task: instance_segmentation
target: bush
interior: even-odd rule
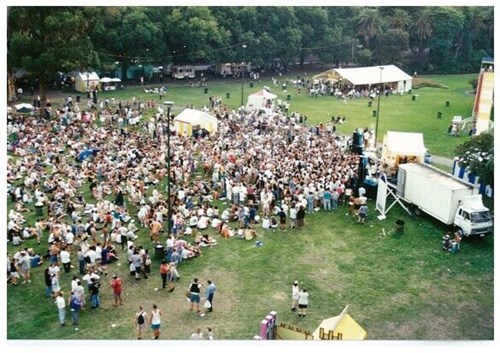
[[[439,88],[448,89],[448,86],[445,85],[441,83],[431,80],[425,80],[417,78],[413,80],[412,87],[414,89],[419,89],[425,87]]]
[[[468,82],[472,87],[474,92],[476,92],[477,87],[478,83],[478,79],[477,77],[475,78],[471,78]]]

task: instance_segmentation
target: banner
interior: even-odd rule
[[[386,211],[387,187],[387,179],[386,175],[387,174],[381,173],[379,177],[378,184],[376,202],[376,209],[383,215],[385,215]]]

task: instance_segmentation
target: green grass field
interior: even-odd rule
[[[112,306],[112,294],[107,276],[102,280],[101,307],[96,310],[85,309],[82,313],[78,332],[71,326],[59,328],[56,305],[45,296],[43,273],[46,264],[32,270],[33,284],[7,287],[7,339],[64,340],[135,340],[133,317],[140,303],[150,310],[154,302],[163,310],[162,339],[187,339],[197,327],[212,327],[217,339],[248,340],[258,333],[260,321],[272,310],[277,311],[279,320],[313,332],[324,318],[338,315],[346,305],[350,306],[349,314],[367,331],[369,340],[494,340],[494,239],[492,235],[479,239],[464,239],[460,253],[452,254],[441,250],[441,239],[447,228],[430,217],[410,218],[399,206],[395,206],[384,221],[377,220],[374,203],[369,201],[369,220],[363,225],[356,224],[343,207],[331,213],[320,212],[306,216],[306,226],[302,231],[272,232],[257,228],[263,246],[254,248],[254,242],[234,238],[226,240],[211,232],[220,244],[203,252],[203,256],[182,263],[179,267],[181,278],[174,293],[154,289],[162,286],[158,273],[159,259],[154,259],[152,277],[135,282],[128,273],[126,254],[120,252],[120,264],[109,265],[108,274],[119,273],[124,279],[125,305],[116,308]],[[454,146],[467,137],[451,138],[444,133],[453,115],[468,116],[473,101],[467,81],[472,75],[432,77],[446,85],[448,89],[423,89],[412,92],[420,96],[413,102],[410,95],[385,97],[381,99],[380,136],[386,129],[424,132],[426,146],[435,154],[452,157]],[[308,115],[310,123],[327,122],[332,113],[347,116],[347,124],[342,127],[342,132],[349,133],[356,127],[370,126],[375,123],[366,101],[349,101],[346,105],[330,97],[311,98],[289,90],[291,109]],[[241,86],[238,82],[210,84],[208,94],[203,94],[203,89],[171,85],[165,100],[175,101],[174,111],[179,112],[184,105],[193,103],[197,108],[208,103],[208,95],[218,95],[224,98],[227,90],[232,97],[223,101],[232,107],[239,105]],[[218,287],[214,302],[214,312],[202,318],[189,310],[184,293],[193,277],[198,277],[204,283],[211,278]],[[310,294],[310,308],[305,319],[291,312],[291,283],[298,279]],[[122,91],[100,95],[122,99],[156,97],[128,88]],[[148,235],[142,230],[136,243],[154,251]],[[404,235],[393,234],[396,219],[406,221]],[[61,288],[68,293],[72,274],[62,274]],[[42,252],[47,244],[38,245],[33,239],[25,244]],[[437,111],[443,111],[443,119],[436,119]],[[24,215],[32,221],[34,211]],[[152,333],[148,328],[146,338],[150,340]],[[9,244],[7,250],[12,254],[15,250]],[[451,101],[451,107],[445,107],[445,100]],[[246,84],[245,92],[251,92]]]

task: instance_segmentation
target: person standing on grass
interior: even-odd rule
[[[144,334],[145,330],[147,314],[144,310],[142,305],[139,305],[139,311],[135,314],[134,321],[135,325],[136,323],[137,334],[137,338],[139,339],[143,339]]]
[[[200,290],[202,285],[198,283],[198,278],[194,278],[194,279],[189,288],[190,296],[190,301],[191,305],[190,307],[190,311],[193,311],[195,304],[196,306],[196,312],[198,313],[201,311],[199,306],[200,302]]]
[[[299,286],[299,282],[296,280],[295,280],[292,285],[292,305],[291,310],[295,312],[296,312],[298,307],[299,293],[300,293]]]
[[[214,283],[210,280],[207,281],[208,285],[205,292],[206,300],[210,303],[210,307],[208,309],[207,307],[207,312],[212,312],[213,310],[213,300],[216,289],[217,289]]]
[[[177,270],[176,267],[175,263],[171,262],[169,265],[169,270],[167,274],[167,280],[170,293],[171,291],[172,293],[175,289],[175,281],[179,279],[180,278]]]
[[[21,274],[23,278],[23,280],[22,284],[31,283],[30,276],[30,258],[27,252],[28,251],[21,251],[20,256],[18,260],[18,266]]]
[[[365,223],[365,220],[367,216],[368,208],[366,204],[362,204],[364,205],[361,205],[358,211],[358,223]]]
[[[72,315],[72,324],[74,325],[78,325],[79,321],[79,313],[82,307],[83,303],[81,300],[80,296],[74,292],[71,292],[70,298],[68,300],[68,304],[70,308]]]
[[[91,296],[91,309],[95,309],[99,307],[100,303],[99,292],[100,285],[99,281],[95,278],[91,278],[90,281],[89,287],[89,291]]]
[[[122,279],[117,276],[118,275],[113,275],[112,278],[111,284],[111,288],[113,288],[114,299],[115,303],[114,302],[113,306],[123,305],[122,294]]]
[[[71,268],[71,266],[70,253],[68,252],[66,247],[63,247],[59,255],[65,273],[69,273]]]
[[[161,264],[159,269],[160,275],[162,279],[162,288],[165,289],[166,287],[167,277],[168,271],[169,273],[169,268],[167,263],[166,260],[163,260]]]
[[[58,312],[59,322],[61,326],[65,326],[66,325],[65,321],[66,311],[66,303],[64,297],[64,292],[60,291],[57,297],[56,298],[55,302],[58,308]]]
[[[153,304],[153,309],[151,313],[150,320],[151,327],[153,330],[153,336],[154,340],[159,339],[160,334],[161,318],[162,313],[160,309],[158,309],[156,304]]]
[[[296,218],[297,220],[297,227],[300,231],[304,225],[305,216],[305,212],[306,213],[303,205],[300,205],[299,209],[298,209]]]
[[[279,210],[278,214],[279,220],[280,218],[279,225],[281,231],[286,231],[286,222],[287,216],[285,211],[283,207]]]
[[[292,229],[296,228],[297,222],[297,210],[295,206],[295,202],[294,204],[293,202],[290,208],[290,229]]]
[[[306,316],[306,312],[308,305],[308,300],[309,294],[305,288],[303,288],[299,293],[298,305],[299,309],[299,317],[304,317]]]

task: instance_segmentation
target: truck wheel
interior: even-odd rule
[[[464,234],[463,230],[459,227],[455,230],[455,231],[459,233],[460,237],[463,238]]]
[[[418,217],[422,215],[422,211],[419,207],[415,206],[413,209],[413,213]]]

